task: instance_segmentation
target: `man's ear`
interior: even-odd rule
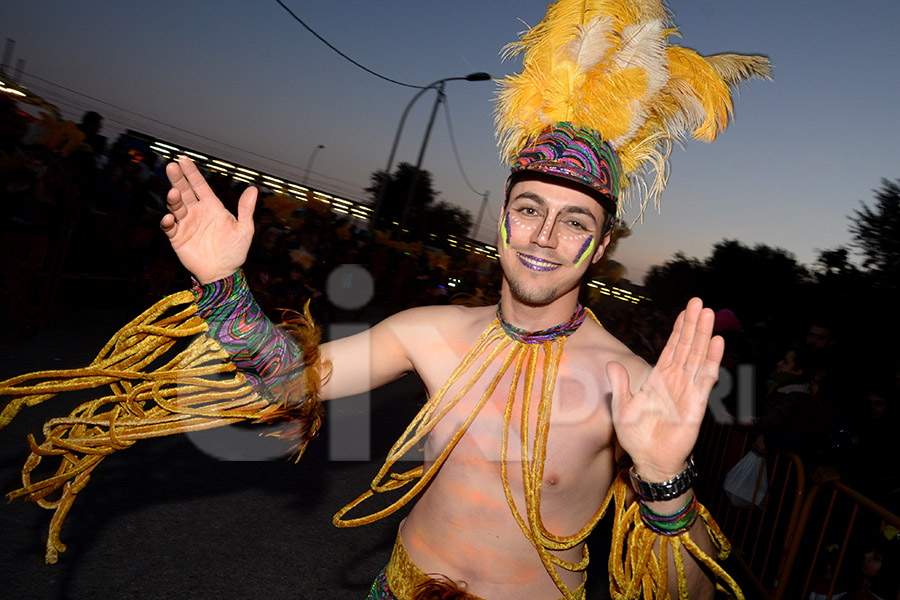
[[[611,229],[608,229],[595,250],[591,262],[592,264],[596,264],[603,256],[611,240]]]

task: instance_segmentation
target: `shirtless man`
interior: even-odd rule
[[[544,527],[553,534],[570,535],[580,530],[596,513],[614,479],[617,452],[628,453],[639,476],[649,482],[667,482],[685,471],[723,352],[723,340],[712,336],[714,314],[694,298],[680,316],[658,364],[652,369],[590,317],[567,339],[557,377],[539,508]],[[400,539],[410,559],[422,571],[464,583],[466,592],[489,600],[558,599],[562,593],[512,513],[501,479],[501,444],[506,406],[514,375],[507,373],[426,489],[422,491],[400,529]],[[589,266],[601,259],[610,239],[608,214],[593,195],[566,180],[527,175],[516,179],[501,213],[499,255],[503,273],[500,308],[508,323],[530,331],[546,329],[566,321],[577,311],[579,286]],[[415,371],[432,396],[445,385],[454,369],[495,318],[497,307],[432,306],[411,309],[391,316],[365,333],[323,344],[322,353],[333,367],[320,392],[324,400],[366,392]],[[168,196],[169,212],[160,223],[182,263],[202,285],[232,276],[245,260],[253,233],[252,215],[257,197],[256,188],[248,188],[240,198],[237,219],[225,209],[191,161],[184,157],[166,167],[172,188]],[[426,471],[483,394],[500,365],[495,361],[455,407],[436,424],[425,445]],[[509,480],[513,500],[523,518],[525,503],[518,440],[510,441]],[[713,583],[690,556],[685,562],[691,598],[712,598]],[[685,505],[690,490],[676,497],[645,505],[659,514],[672,514]],[[582,572],[555,569],[569,591],[582,585]],[[711,545],[699,518],[689,532],[708,553]],[[522,391],[517,392],[509,431],[520,432]],[[554,554],[575,564],[581,559],[583,543]],[[534,404],[527,417],[532,436],[536,417]],[[371,355],[371,365],[360,366],[359,355]],[[539,365],[534,381],[541,382],[542,369]],[[672,575],[669,588],[677,595]]]

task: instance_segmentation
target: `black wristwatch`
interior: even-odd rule
[[[678,497],[692,487],[698,476],[696,468],[692,457],[688,457],[686,468],[674,478],[660,483],[644,481],[636,472],[633,465],[629,471],[630,477],[635,490],[643,499],[653,501],[663,501]]]

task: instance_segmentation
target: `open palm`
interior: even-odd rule
[[[724,350],[724,343],[721,337],[712,335],[715,314],[694,297],[676,320],[672,333],[656,364],[635,395],[630,392],[628,373],[620,363],[610,363],[607,368],[613,392],[612,416],[617,438],[621,446],[632,458],[637,472],[646,480],[660,482],[670,479],[682,471],[696,441],[711,389],[717,380],[719,366]]]
[[[207,283],[229,276],[244,263],[252,240],[254,229],[252,217],[257,198],[257,188],[247,188],[239,199],[237,219],[230,213],[216,196],[196,166],[189,158],[183,156],[166,166],[166,173],[172,185],[167,197],[168,214],[163,217],[160,224],[182,264],[189,270],[200,283]]]

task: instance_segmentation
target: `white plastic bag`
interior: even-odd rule
[[[727,473],[724,482],[724,489],[731,503],[736,507],[745,508],[755,505],[761,508],[767,492],[768,481],[764,457],[752,450],[747,454]],[[760,482],[757,489],[757,481]]]

